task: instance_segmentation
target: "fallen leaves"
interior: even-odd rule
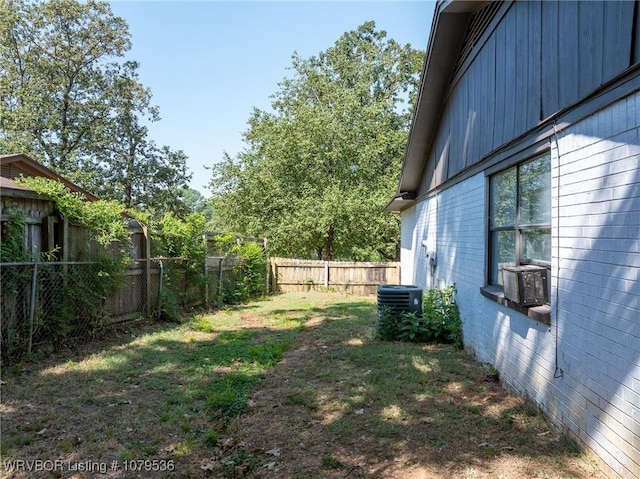
[[[279,457],[281,453],[279,448],[274,448],[265,452],[267,453],[265,454],[271,455],[275,457]]]
[[[208,459],[207,462],[200,466],[201,470],[211,473],[223,473],[224,477],[237,478],[242,478],[257,467],[261,467],[267,470],[277,470],[277,462],[272,458],[277,458],[281,456],[281,450],[278,446],[269,449],[261,448],[257,448],[249,449],[249,445],[243,441],[238,441],[232,437],[227,437],[218,441],[213,451],[213,456]]]

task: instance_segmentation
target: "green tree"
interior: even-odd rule
[[[214,220],[214,211],[210,200],[197,190],[193,188],[186,188],[183,197],[188,213],[197,213],[205,217],[205,230],[210,230],[210,226]]]
[[[417,82],[422,59],[421,52],[386,38],[385,31],[376,31],[374,22],[367,22],[354,31],[343,34],[334,45],[318,55],[304,60],[295,53],[292,58],[293,75],[280,83],[270,112],[254,110],[244,137],[247,148],[234,158],[226,155],[223,161],[213,167],[212,187],[214,207],[218,220],[228,229],[251,236],[268,236],[271,254],[329,259],[377,260],[393,258],[396,254],[399,231],[399,217],[383,210],[397,183],[410,117],[408,105]]]
[[[137,62],[125,62],[120,58],[132,47],[126,22],[112,13],[108,3],[91,1],[81,3],[75,0],[51,0],[47,2],[30,2],[26,0],[5,0],[0,3],[0,151],[27,153],[101,197],[118,200],[127,207],[146,209],[160,217],[167,211],[187,212],[181,196],[191,176],[187,171],[185,153],[165,146],[159,147],[148,139],[148,129],[145,123],[159,120],[158,107],[151,105],[151,92],[139,82]]]
[[[184,200],[189,212],[202,214],[206,217],[209,210],[210,209],[207,205],[207,201],[205,197],[197,190],[193,188],[187,188],[183,194]]]
[[[159,217],[170,210],[182,215],[187,214],[187,208],[183,196],[191,175],[186,168],[186,155],[181,151],[175,151],[167,146],[159,147],[152,141],[148,141],[148,129],[144,121],[154,122],[160,120],[158,107],[151,105],[151,91],[138,83],[137,62],[126,62],[121,67],[114,81],[111,120],[100,133],[103,137],[102,147],[95,153],[100,165],[92,172],[92,177],[85,180],[88,187],[99,195],[118,199],[128,208],[134,208],[149,211]]]
[[[72,0],[53,0],[49,2],[30,2],[23,0],[4,0],[0,5],[0,57],[1,137],[4,149],[24,151],[43,159],[45,164],[63,173],[70,173],[78,167],[78,161],[92,156],[96,132],[103,128],[111,110],[112,89],[116,66],[111,60],[122,56],[131,46],[129,32],[125,21],[113,15],[108,4],[90,1],[82,4]]]

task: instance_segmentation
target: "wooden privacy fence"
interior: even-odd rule
[[[282,292],[305,291],[321,287],[343,291],[362,296],[376,294],[378,284],[399,284],[400,278],[400,263],[396,262],[377,263],[369,262],[346,262],[271,258],[272,290]]]

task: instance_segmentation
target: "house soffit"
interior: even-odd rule
[[[419,189],[426,162],[426,157],[437,127],[454,72],[459,66],[459,59],[473,14],[485,6],[487,2],[449,0],[437,4],[433,22],[418,94],[418,99],[413,115],[398,188],[398,195],[402,192],[415,192]],[[392,200],[386,207],[390,210],[402,210],[410,204]]]

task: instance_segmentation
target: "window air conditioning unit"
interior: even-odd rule
[[[502,268],[504,291],[505,298],[522,306],[536,306],[548,303],[548,285],[547,268],[539,266],[529,265],[524,265],[520,266],[506,266]]]

